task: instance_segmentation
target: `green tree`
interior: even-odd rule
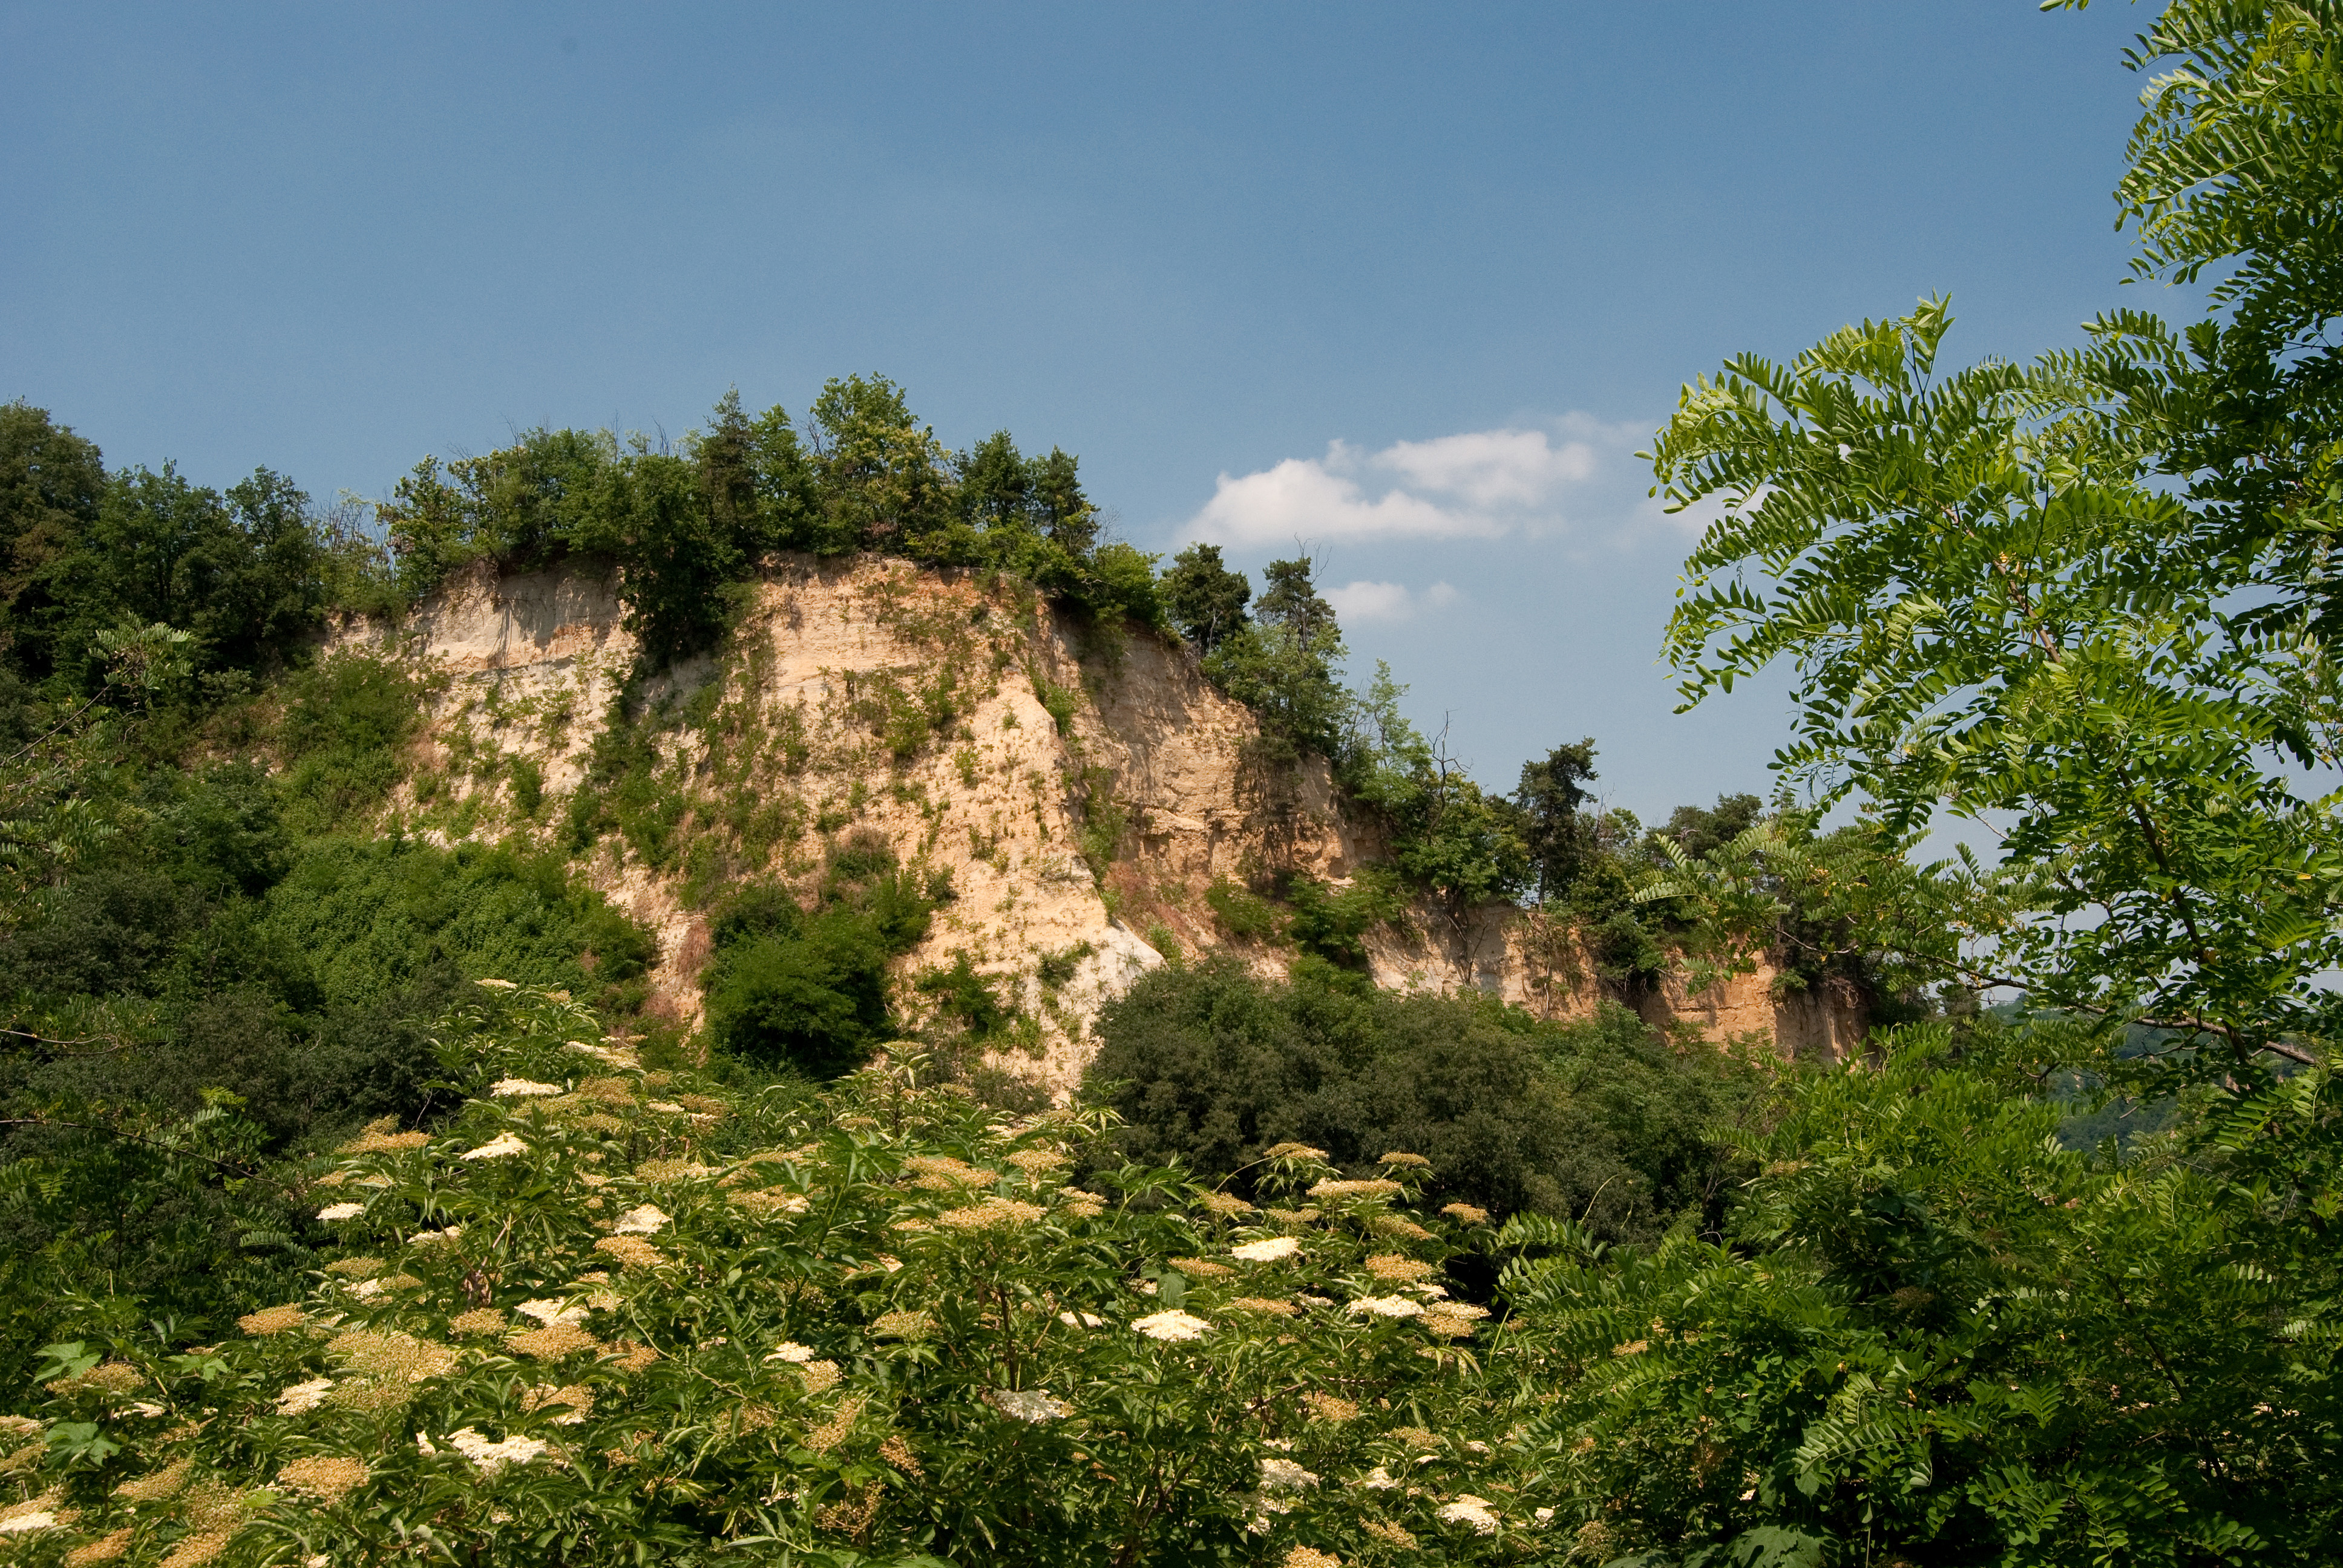
[[[1009,431],[1000,430],[978,444],[960,458],[957,496],[961,515],[979,530],[1012,530],[1026,528],[1031,521],[1031,476]]]
[[[604,468],[568,538],[576,548],[608,557],[619,566],[619,595],[628,606],[628,625],[647,654],[660,662],[708,648],[720,635],[729,606],[722,589],[746,574],[748,554],[737,526],[721,523],[709,512],[709,491],[699,466],[683,457],[644,450],[630,454]]]
[[[48,413],[18,400],[0,407],[0,624],[7,638],[0,652],[35,680],[46,677],[57,657],[54,577],[58,564],[96,523],[107,486],[99,447],[51,419]]]
[[[1393,682],[1388,666],[1378,660],[1376,678],[1357,709],[1360,726],[1343,759],[1343,778],[1357,798],[1377,809],[1391,825],[1393,863],[1410,883],[1435,893],[1452,921],[1461,926],[1473,910],[1483,905],[1516,897],[1529,884],[1531,867],[1522,831],[1522,814],[1503,798],[1486,795],[1443,751],[1428,741],[1398,709],[1405,689]]]
[[[1531,890],[1540,903],[1575,882],[1593,849],[1592,826],[1583,812],[1591,794],[1584,786],[1596,779],[1594,742],[1590,736],[1578,743],[1553,748],[1546,759],[1523,763],[1513,801],[1519,810],[1523,848],[1534,874]]]
[[[1771,1128],[1741,1135],[1755,1177],[1724,1247],[1679,1234],[1648,1255],[1607,1254],[1581,1241],[1511,1268],[1505,1292],[1523,1315],[1523,1351],[1546,1363],[1584,1367],[1539,1417],[1531,1442],[1556,1457],[1555,1483],[1577,1500],[1561,1513],[1593,1561],[2108,1564],[2288,1563],[2325,1559],[2343,1516],[2329,1471],[2307,1463],[2337,1449],[2332,1352],[2302,1318],[2301,1280],[2332,1271],[2332,1221],[2297,1206],[2305,1191],[2333,1194],[2333,1092],[2304,1078],[2232,1106],[2217,1122],[2237,1161],[2215,1174],[2165,1138],[2117,1167],[2054,1136],[2065,1109],[2039,1093],[2033,1050],[1934,1024],[1896,1033],[1877,1063],[1795,1079]]]
[[[1271,759],[1290,762],[1306,750],[1332,759],[1341,756],[1352,726],[1353,700],[1337,674],[1347,655],[1332,608],[1314,590],[1310,560],[1272,561],[1263,571],[1268,586],[1256,605],[1254,625],[1225,637],[1205,661],[1205,672],[1230,695],[1252,707],[1260,721]]]
[[[810,458],[820,477],[821,513],[811,541],[818,553],[833,554],[865,548],[914,554],[924,538],[950,522],[949,457],[930,429],[916,423],[901,389],[885,377],[857,376],[826,382],[811,410],[816,434]]]
[[[729,543],[743,562],[752,563],[767,544],[769,534],[759,483],[755,428],[744,414],[737,388],[730,388],[716,405],[708,426],[691,443],[691,454],[698,465],[711,535]]]
[[[1201,655],[1207,655],[1249,625],[1246,610],[1252,588],[1245,575],[1224,567],[1219,546],[1199,543],[1176,555],[1172,568],[1164,574],[1162,591],[1171,622]]]
[[[2332,329],[2340,306],[2330,148],[2343,95],[2343,16],[2326,5],[2176,0],[2143,37],[2130,63],[2170,67],[2151,86],[2119,196],[2140,235],[2142,276],[2219,276],[2206,319],[2179,331],[2137,311],[2101,317],[2083,350],[1947,368],[1944,303],[1841,331],[1783,366],[1745,356],[1687,391],[1653,455],[1671,505],[1717,505],[1666,639],[1689,706],[1779,660],[1791,668],[1798,734],[1778,765],[1823,803],[1856,792],[1894,846],[1948,811],[1999,841],[1996,865],[1967,853],[1890,886],[1853,888],[1967,940],[1927,956],[1939,975],[2024,990],[2026,1022],[2006,1042],[1977,1025],[1909,1030],[1883,1041],[1885,1066],[1854,1065],[1796,1088],[1741,1232],[1754,1256],[1674,1254],[1624,1280],[1579,1275],[1548,1301],[1572,1330],[1558,1355],[1640,1322],[1634,1371],[1594,1375],[1572,1430],[1592,1455],[1585,1490],[1670,1553],[1749,1544],[1752,1531],[1798,1532],[1820,1552],[1946,1562],[2278,1563],[2322,1554],[2343,1518],[2335,1303],[2342,1296],[2343,1121],[2328,1062],[2343,1005],[2326,980],[2343,956],[2335,765],[2338,707],[2324,540],[2335,517]],[[2147,1150],[2068,1151],[2050,1136],[2065,1111],[2040,1087],[2076,1063],[2181,1111]],[[1711,850],[1668,894],[1764,919],[1767,879],[1817,881],[1825,858],[1761,823]]]
[[[1083,492],[1078,477],[1078,459],[1054,446],[1047,456],[1031,460],[1032,508],[1041,530],[1062,549],[1078,558],[1089,555],[1097,546],[1100,528],[1098,515]]]

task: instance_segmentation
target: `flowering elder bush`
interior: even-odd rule
[[[1448,1293],[1443,1264],[1485,1217],[1411,1212],[1424,1162],[1395,1151],[1373,1180],[1342,1180],[1316,1151],[1284,1145],[1269,1156],[1262,1207],[1184,1185],[1177,1171],[1126,1168],[1083,1191],[1066,1178],[1110,1118],[1067,1111],[1011,1122],[902,1066],[868,1070],[823,1095],[724,1095],[641,1066],[565,996],[503,989],[450,1025],[442,1061],[466,1108],[442,1132],[368,1129],[309,1188],[343,1244],[305,1298],[249,1313],[221,1344],[177,1346],[98,1316],[48,1352],[44,1416],[0,1435],[0,1562],[328,1564],[414,1556],[482,1564],[662,1561],[1287,1563],[1507,1560],[1534,1550],[1537,1517],[1505,1398],[1481,1362],[1489,1313]]]

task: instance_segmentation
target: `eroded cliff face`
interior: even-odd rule
[[[500,578],[484,568],[457,578],[397,628],[356,621],[336,631],[329,648],[397,659],[425,677],[426,709],[410,774],[387,809],[429,836],[562,839],[581,790],[620,821],[585,858],[588,879],[659,935],[654,1008],[693,1019],[709,945],[706,909],[734,880],[772,875],[810,890],[833,844],[876,834],[912,869],[948,875],[954,895],[901,969],[907,978],[966,957],[1018,1001],[1026,1021],[999,1063],[1060,1090],[1079,1075],[1096,1010],[1176,947],[1191,951],[1234,948],[1263,972],[1282,971],[1282,952],[1226,936],[1205,897],[1215,884],[1286,868],[1340,882],[1383,850],[1371,825],[1346,811],[1323,766],[1267,770],[1253,763],[1253,718],[1203,680],[1186,649],[1151,635],[1073,625],[1021,586],[872,558],[782,561],[758,584],[727,652],[641,678],[613,585],[576,570]],[[1591,1010],[1598,992],[1575,946],[1510,910],[1478,910],[1460,923],[1427,907],[1403,930],[1378,931],[1369,951],[1378,984],[1444,989],[1473,985],[1558,1018]],[[1764,1032],[1785,1049],[1844,1051],[1859,1033],[1859,1017],[1832,1000],[1775,1002],[1764,971],[1697,999],[1664,993],[1645,1004],[1655,1023],[1682,1018],[1717,1036]]]

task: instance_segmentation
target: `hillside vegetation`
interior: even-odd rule
[[[1308,561],[1275,562],[1260,588],[1201,546],[1163,565],[1102,535],[1070,456],[941,447],[884,380],[830,382],[803,423],[725,401],[680,447],[563,430],[414,473],[377,511],[324,510],[267,472],[221,493],[101,457],[41,409],[0,407],[0,1562],[47,1568],[369,1563],[1225,1564],[1589,1563],[1627,1568],[2288,1564],[2328,1560],[2343,1530],[2343,1123],[2330,1060],[2343,1016],[2343,799],[2310,792],[2343,753],[2328,550],[2343,506],[2331,473],[2343,23],[2322,5],[2175,0],[2131,61],[2157,68],[2118,194],[2144,278],[2213,281],[2201,320],[2110,315],[2077,351],[1952,367],[1945,303],[1845,329],[1785,364],[1745,356],[1687,388],[1652,456],[1668,505],[1715,509],[1664,637],[1694,704],[1783,661],[1797,714],[1775,802],[1733,795],[1652,828],[1591,806],[1592,742],[1558,747],[1502,793],[1468,779],[1406,722],[1388,671],[1357,692]],[[935,854],[948,776],[1032,819],[1082,900],[1134,899],[1132,828],[1085,716],[1106,699],[1041,652],[1070,625],[1102,667],[1141,640],[1226,710],[1265,811],[1317,780],[1378,852],[1334,875],[1264,856],[1208,884],[1209,942],[1154,932],[1157,963],[1096,1012],[1089,1074],[1059,1101],[1007,1070],[1092,954],[1078,944],[996,964],[1023,867],[970,819],[967,857],[1009,893],[981,910]],[[632,633],[603,721],[492,681],[453,706],[568,739],[563,773],[439,720],[455,673],[398,648],[466,580],[553,568],[614,585]],[[885,558],[827,603],[955,659],[820,675],[842,749],[726,684],[832,558]],[[1650,1026],[1634,1004],[1763,964],[1776,986],[1858,992],[1875,1027],[1840,1061]],[[1588,1008],[1511,1006],[1466,984],[1379,990],[1371,957],[1396,929],[1500,911],[1510,940],[1586,969]],[[662,1005],[683,957],[644,922],[652,869],[693,920],[695,1010]],[[1012,748],[1020,712],[1068,741],[1059,818]],[[1916,859],[1943,810],[1994,828],[1999,858]]]

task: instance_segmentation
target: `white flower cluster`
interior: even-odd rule
[[[1468,1525],[1480,1534],[1493,1534],[1498,1530],[1500,1523],[1485,1500],[1471,1494],[1463,1494],[1437,1511],[1437,1516],[1445,1523]]]
[[[1347,1310],[1352,1315],[1365,1314],[1398,1319],[1422,1316],[1424,1311],[1421,1303],[1403,1296],[1393,1295],[1383,1297],[1366,1297],[1353,1301]]]
[[[645,1203],[622,1214],[613,1228],[615,1234],[653,1234],[670,1222],[670,1218],[654,1204]]]
[[[1296,1238],[1282,1236],[1242,1244],[1232,1249],[1232,1256],[1245,1261],[1272,1261],[1293,1256],[1301,1251],[1301,1244]]]
[[[331,1378],[318,1378],[287,1387],[279,1395],[276,1406],[277,1413],[287,1415],[302,1414],[317,1408],[334,1386]]]
[[[1046,1390],[1022,1391],[995,1389],[985,1392],[983,1398],[1005,1417],[1028,1422],[1036,1422],[1061,1418],[1070,1413],[1071,1406],[1050,1395]]]
[[[447,1435],[447,1442],[487,1474],[491,1476],[508,1464],[526,1464],[546,1452],[551,1444],[542,1440],[515,1435],[499,1442],[491,1441],[475,1428],[468,1426]],[[427,1454],[436,1452],[427,1438],[418,1434],[417,1446]]]
[[[1132,1329],[1151,1338],[1166,1342],[1190,1341],[1200,1337],[1212,1327],[1210,1322],[1173,1308],[1132,1322]]]
[[[507,1157],[528,1152],[528,1146],[515,1135],[508,1131],[487,1143],[466,1152],[459,1157],[467,1161]]]
[[[520,1315],[533,1319],[548,1327],[559,1324],[582,1322],[588,1313],[586,1306],[568,1304],[558,1299],[538,1299],[523,1302],[513,1310]]]
[[[1263,1458],[1259,1461],[1261,1473],[1259,1485],[1263,1492],[1295,1492],[1317,1485],[1321,1478],[1296,1462],[1282,1458]]]

